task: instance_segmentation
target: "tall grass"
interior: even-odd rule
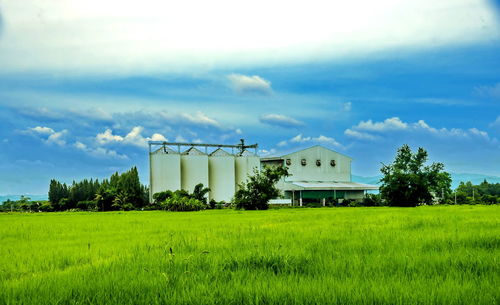
[[[286,209],[263,211],[216,210],[182,213],[153,211],[145,212],[0,214],[0,304],[308,304],[499,304],[499,252],[500,234],[498,206],[449,206],[444,207],[394,208],[348,208]]]

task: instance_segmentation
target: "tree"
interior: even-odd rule
[[[206,203],[207,201],[205,195],[211,191],[211,189],[207,187],[203,187],[205,186],[201,183],[200,183],[195,186],[192,194],[191,197],[200,201],[201,202]]]
[[[408,145],[404,144],[398,151],[395,160],[392,164],[382,166],[381,171],[384,176],[380,181],[382,184],[380,188],[380,192],[383,198],[392,206],[416,206],[422,204],[431,204],[436,196],[441,198],[442,194],[450,195],[451,178],[449,174],[443,171],[444,167],[443,163],[433,163],[429,166],[425,166],[428,157],[427,153],[423,148],[419,148],[417,152],[413,153]]]
[[[276,167],[266,167],[262,171],[254,170],[254,175],[248,177],[247,183],[240,184],[239,189],[235,194],[233,201],[237,209],[256,210],[263,210],[268,209],[269,205],[268,204],[269,200],[278,197],[279,191],[274,185],[283,177],[288,176],[288,169],[280,166]]]

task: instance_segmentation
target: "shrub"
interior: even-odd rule
[[[181,194],[182,193],[175,191],[172,196],[164,201],[162,205],[165,210],[174,211],[198,211],[206,208],[207,206],[199,200],[194,198],[190,198]]]
[[[159,204],[164,201],[171,197],[173,193],[172,191],[168,190],[165,191],[156,193],[153,195],[153,199],[155,204]]]
[[[97,201],[91,200],[87,201],[80,201],[78,202],[76,207],[81,210],[88,211],[96,211],[97,209]]]
[[[248,177],[248,182],[240,185],[240,189],[236,192],[233,201],[237,209],[254,210],[264,210],[270,208],[268,203],[270,199],[277,198],[279,194],[279,190],[274,185],[283,177],[289,175],[287,168],[279,166],[280,167],[267,167],[266,165],[262,171],[255,170],[254,175]]]
[[[46,212],[50,212],[54,211],[54,207],[52,206],[50,202],[46,201],[47,202],[43,202],[39,207],[39,211]]]
[[[318,202],[307,202],[309,203],[305,203],[305,207],[314,208],[318,208],[323,206],[322,203]]]
[[[208,208],[213,209],[221,209],[227,205],[227,204],[224,200],[220,201],[219,202],[213,199],[211,199],[209,203],[209,204]]]
[[[372,206],[382,206],[383,204],[380,195],[376,194],[367,194],[364,198],[361,205],[369,207]]]

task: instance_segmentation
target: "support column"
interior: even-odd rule
[[[324,208],[326,205],[326,199],[324,198],[322,198],[322,204]]]
[[[299,202],[299,206],[303,206],[302,202],[303,204],[302,199],[302,191],[299,191],[299,197],[300,195]]]

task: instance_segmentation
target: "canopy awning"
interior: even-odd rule
[[[377,190],[380,188],[375,185],[357,183],[355,182],[313,182],[297,181],[292,182],[285,182],[285,189],[294,190]]]

